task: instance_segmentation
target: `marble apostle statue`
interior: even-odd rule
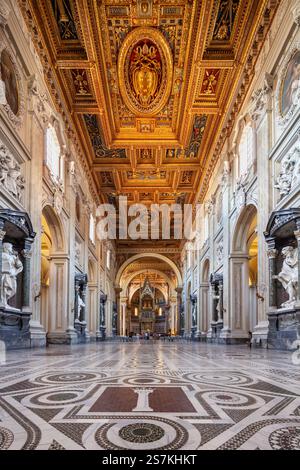
[[[23,269],[23,265],[19,257],[15,252],[11,243],[3,243],[2,252],[2,266],[1,287],[0,298],[5,307],[9,306],[8,305],[8,301],[16,294],[17,290],[17,276]]]
[[[80,295],[78,293],[77,304],[77,321],[80,322],[81,312],[82,308],[85,307],[85,304],[82,299]]]
[[[274,276],[274,279],[277,279],[283,286],[289,297],[287,301],[281,304],[281,307],[285,308],[290,307],[294,307],[297,298],[298,284],[298,263],[297,248],[293,248],[292,246],[287,246],[282,249],[282,255],[284,259],[281,271],[279,274]]]
[[[197,306],[196,302],[193,302],[192,307],[192,326],[196,326],[197,322]]]

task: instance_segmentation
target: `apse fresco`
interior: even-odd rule
[[[296,98],[300,91],[300,51],[297,51],[293,56],[288,65],[284,80],[282,85],[281,104],[281,112],[284,116],[289,110],[294,103],[295,105]]]

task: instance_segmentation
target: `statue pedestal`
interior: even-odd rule
[[[7,306],[0,306],[0,340],[4,342],[7,349],[30,348],[30,328],[29,326],[31,314],[30,312],[24,312],[20,310]]]
[[[194,340],[196,339],[196,332],[197,328],[198,327],[195,326],[191,327],[191,339]]]
[[[44,328],[40,323],[39,321],[35,321],[31,319],[30,322],[30,346],[33,347],[45,347],[46,345],[46,333]]]
[[[68,344],[77,344],[78,342],[78,337],[76,329],[73,327],[69,327],[66,331],[65,336],[67,345]]]
[[[87,323],[84,321],[75,320],[74,326],[77,334],[77,343],[85,343],[89,341],[89,336],[87,333]]]
[[[300,307],[296,306],[293,308],[282,308],[274,310],[268,312],[269,326],[268,334],[267,343],[269,349],[280,349],[287,350],[296,349],[296,347],[292,345],[295,340],[297,340],[300,335]]]
[[[267,340],[268,336],[269,322],[267,321],[260,321],[255,327],[252,334],[252,347],[258,347],[267,348]]]
[[[211,328],[208,333],[207,336],[207,341],[213,343],[223,343],[223,340],[221,336],[221,333],[223,329],[223,320],[221,319],[216,321],[211,322]]]
[[[105,326],[101,326],[99,329],[99,331],[97,331],[96,336],[96,340],[99,341],[104,341],[106,338],[106,328]]]

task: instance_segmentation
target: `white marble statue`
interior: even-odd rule
[[[2,266],[1,287],[1,291],[0,296],[1,302],[6,308],[8,305],[8,301],[16,294],[17,290],[17,276],[23,269],[23,265],[19,257],[15,252],[11,243],[3,243],[2,252]]]
[[[78,293],[77,302],[77,316],[76,321],[79,322],[80,322],[80,317],[82,308],[86,307],[85,306],[85,304],[82,299],[80,295]]]
[[[295,303],[297,299],[298,283],[298,259],[297,248],[293,248],[292,246],[287,246],[282,249],[282,254],[284,258],[282,268],[279,274],[274,276],[274,278],[281,282],[289,297],[287,301],[281,304],[281,307],[286,308],[290,307],[290,308],[294,307]]]

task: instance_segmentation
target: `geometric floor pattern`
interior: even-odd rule
[[[300,449],[300,365],[293,365],[291,353],[268,350],[250,350],[245,346],[223,346],[200,343],[180,342],[142,341],[138,343],[107,342],[73,346],[51,346],[44,350],[12,351],[7,353],[6,362],[0,366],[0,449],[82,449],[113,450],[136,449],[150,450],[253,449]]]

